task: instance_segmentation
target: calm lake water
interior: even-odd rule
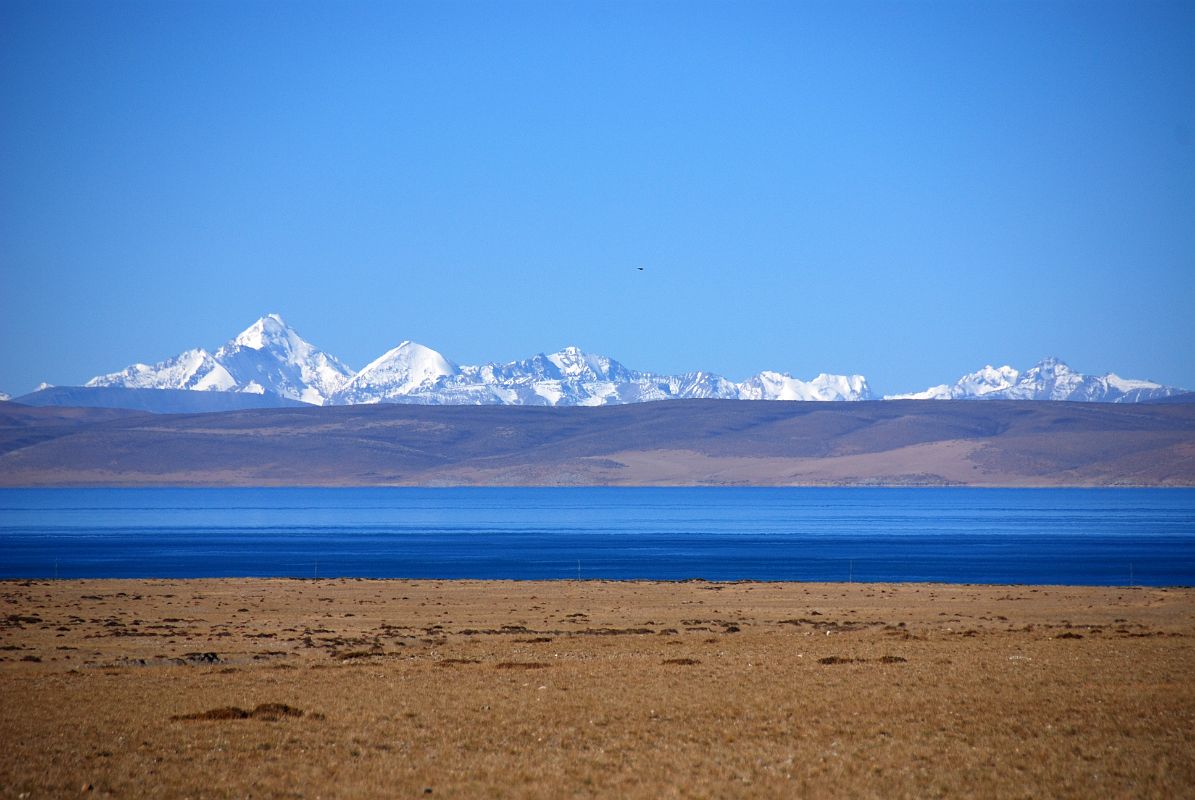
[[[1195,585],[1195,490],[1087,490],[751,488],[552,488],[396,489],[78,489],[0,490],[0,578],[291,576],[298,577],[589,579],[825,580],[1174,585]]]

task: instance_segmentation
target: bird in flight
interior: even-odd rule
[[[640,271],[644,271],[644,267],[638,267],[636,268]]]

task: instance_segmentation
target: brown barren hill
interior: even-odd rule
[[[899,401],[840,403],[689,400],[590,408],[431,406],[397,405],[270,409],[198,414],[93,416],[69,409],[52,409],[58,417],[40,419],[7,403],[0,406],[0,486],[98,485],[730,485],[1195,486],[1195,404],[1105,404],[1020,401]]]
[[[32,797],[88,795],[116,797],[628,797],[884,797],[1190,797],[1195,778],[1195,593],[1191,589],[850,584],[216,580],[0,582],[0,796]]]

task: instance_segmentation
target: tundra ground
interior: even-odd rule
[[[935,585],[289,580],[0,582],[0,796],[233,797],[1060,797],[1195,797],[1195,589]]]

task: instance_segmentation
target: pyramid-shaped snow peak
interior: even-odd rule
[[[315,404],[323,404],[352,377],[352,370],[337,358],[317,348],[303,339],[276,314],[269,314],[262,317],[215,352],[215,359],[226,368],[242,391],[269,391],[285,397]]]
[[[115,386],[132,388],[183,389],[274,393],[287,398],[320,405],[352,375],[352,370],[336,358],[305,341],[275,313],[261,318],[212,354],[202,349],[194,349],[152,365],[134,364],[119,372],[98,376],[87,382],[86,386]]]
[[[387,402],[399,402],[416,392],[429,390],[438,385],[443,379],[458,374],[458,367],[436,351],[412,341],[404,341],[363,368],[336,393],[332,401],[338,404],[353,404]]]
[[[231,340],[229,344],[254,349],[264,349],[270,347],[287,347],[292,336],[297,336],[278,314],[273,313],[263,316]]]

